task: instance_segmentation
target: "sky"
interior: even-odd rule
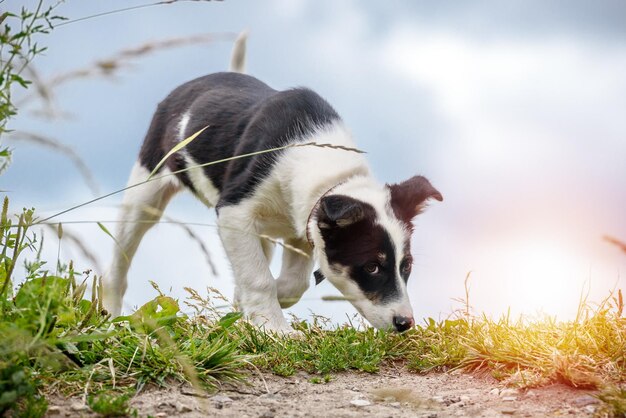
[[[47,80],[105,59],[124,49],[202,34],[214,34],[215,41],[160,50],[126,61],[114,76],[73,79],[51,90],[55,118],[43,117],[41,100],[24,101],[10,128],[56,139],[79,153],[93,173],[101,194],[124,187],[156,105],[176,86],[195,77],[227,69],[234,35],[249,30],[247,72],[277,89],[306,85],[325,97],[342,116],[381,182],[398,182],[418,173],[427,176],[445,198],[418,217],[412,244],[415,264],[408,288],[416,317],[445,318],[463,305],[454,299],[465,296],[464,280],[469,273],[470,303],[476,312],[497,316],[509,312],[527,315],[548,314],[571,319],[582,291],[589,290],[590,301],[601,301],[613,288],[625,288],[626,256],[601,238],[607,234],[626,241],[626,4],[621,1],[587,2],[583,1],[435,2],[298,0],[185,2],[143,8],[71,23],[75,19],[146,2],[142,1],[106,2],[68,0],[55,10],[71,20],[38,40],[49,49],[33,63],[40,79]],[[199,290],[212,285],[232,297],[232,276],[213,226],[192,226],[194,233],[206,243],[219,272],[213,276],[197,243],[177,225],[163,224],[152,229],[143,241],[131,269],[125,309],[145,303],[154,295],[149,279],[181,299],[186,285]],[[14,163],[0,178],[0,189],[9,191],[13,208],[34,206],[43,217],[95,197],[68,156],[13,138]],[[100,260],[96,268],[65,240],[61,243],[61,260],[74,259],[78,266],[103,274],[115,244],[96,224],[71,224],[75,221],[115,220],[120,194],[61,216],[65,231],[80,235]],[[322,296],[339,294],[327,282],[309,290],[291,312],[303,318],[316,313],[340,322],[356,313],[347,302],[324,302]],[[215,225],[215,214],[189,195],[177,197],[165,213],[177,221]],[[55,263],[58,249],[54,233],[46,232],[46,256]],[[11,1],[9,8],[34,2]]]

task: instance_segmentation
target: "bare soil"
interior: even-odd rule
[[[199,394],[187,386],[145,389],[132,400],[132,408],[136,408],[140,416],[166,417],[177,416],[189,418],[196,417],[270,418],[289,417],[482,417],[537,417],[564,416],[581,417],[592,416],[599,403],[592,393],[561,385],[556,385],[523,391],[505,387],[491,377],[457,373],[435,373],[420,375],[401,369],[386,369],[377,374],[352,372],[333,375],[329,383],[312,383],[318,377],[303,373],[287,378],[267,374],[250,378],[248,384],[225,386],[218,392],[210,395]],[[82,397],[67,398],[52,397],[48,416],[95,416],[84,404]]]

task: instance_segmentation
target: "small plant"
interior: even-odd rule
[[[313,384],[317,384],[328,383],[332,380],[330,374],[325,374],[327,375],[321,376],[323,377],[317,376],[312,377],[309,381]]]
[[[437,322],[432,318],[428,318],[423,325],[417,326],[408,336],[408,367],[419,372],[427,372],[435,370],[443,370],[456,367],[466,358],[468,351],[462,336],[467,335],[470,329],[470,323],[464,313],[464,318],[446,320]]]
[[[129,403],[131,395],[127,394],[119,394],[103,392],[98,394],[87,396],[87,403],[91,410],[103,417],[123,417],[131,415],[136,416],[138,411],[134,410],[131,411]]]
[[[31,82],[22,76],[23,71],[34,58],[44,52],[46,48],[39,46],[35,39],[40,34],[47,34],[53,27],[54,22],[63,18],[53,14],[54,9],[59,3],[46,7],[43,0],[39,0],[33,10],[23,7],[16,14],[8,11],[0,12],[0,64],[0,141],[7,130],[7,121],[17,113],[17,109],[12,101],[12,91],[14,84],[26,89]],[[10,161],[10,151],[6,148],[0,148],[0,174],[7,167]]]
[[[30,372],[25,366],[21,365],[0,362],[0,416],[4,416],[5,412],[12,410],[20,416],[39,417],[43,416],[47,409],[47,403],[45,399],[37,394],[37,386],[34,380],[29,376]]]
[[[596,416],[600,416],[614,418],[621,418],[626,417],[626,389],[618,386],[609,386],[602,391],[598,396],[598,397],[603,403]]]

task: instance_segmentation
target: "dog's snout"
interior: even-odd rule
[[[403,332],[413,327],[414,323],[414,321],[413,317],[398,316],[394,316],[393,319],[393,323],[395,327],[398,332]]]

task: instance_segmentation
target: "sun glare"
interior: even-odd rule
[[[570,319],[575,316],[580,296],[585,286],[585,281],[588,275],[585,271],[584,264],[574,251],[569,251],[565,244],[547,241],[533,241],[501,248],[497,261],[499,274],[498,280],[502,287],[498,295],[490,294],[499,298],[510,307],[513,313],[527,315],[544,314],[556,316],[560,319]]]

